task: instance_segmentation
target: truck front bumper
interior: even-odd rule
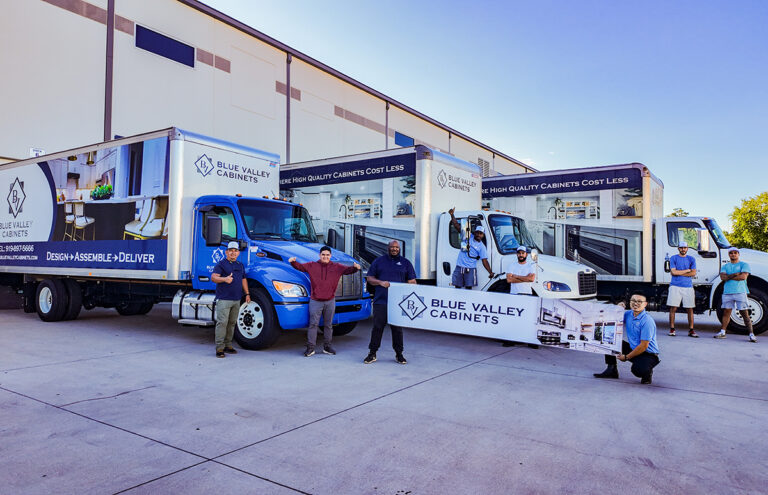
[[[276,304],[275,308],[280,326],[284,329],[294,329],[305,328],[309,326],[309,310],[308,312],[309,301],[292,303]],[[333,325],[338,324],[364,320],[371,316],[372,307],[370,298],[364,299],[337,301],[336,306],[336,311],[333,320]]]

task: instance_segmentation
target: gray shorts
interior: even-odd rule
[[[478,285],[477,278],[477,272],[476,268],[466,268],[457,266],[453,272],[452,277],[452,283],[456,288],[473,287]]]
[[[721,308],[726,309],[747,310],[748,308],[747,293],[736,293],[734,294],[723,294],[722,299]]]

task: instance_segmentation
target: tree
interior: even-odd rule
[[[673,217],[685,217],[689,216],[689,213],[681,208],[674,208],[672,212],[668,215],[666,216]]]
[[[759,250],[764,251],[768,251],[768,192],[764,192],[755,196],[742,200],[741,205],[735,207],[733,211],[729,216],[732,223],[732,232],[726,234],[728,239],[735,246]]]

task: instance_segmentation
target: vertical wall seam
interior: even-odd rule
[[[104,133],[103,138],[105,142],[112,139],[112,115],[113,93],[114,44],[115,16],[115,0],[108,0],[106,30],[105,87],[104,116]]]
[[[291,54],[287,52],[286,63],[286,151],[284,163],[290,163],[291,137],[291,121],[290,117],[291,113],[291,74],[290,70],[292,58]]]

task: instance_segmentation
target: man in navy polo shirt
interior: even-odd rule
[[[648,303],[644,293],[636,292],[631,295],[630,302],[630,310],[625,311],[623,321],[627,340],[622,342],[622,354],[618,354],[618,359],[624,362],[628,361],[632,362],[631,372],[636,376],[641,378],[641,384],[652,384],[653,369],[660,361],[658,357],[659,349],[656,340],[656,329],[655,320],[644,310]],[[603,372],[593,374],[597,378],[610,378],[615,379],[619,378],[617,363],[617,357],[612,355],[606,355],[605,360],[607,367]]]
[[[232,241],[227,244],[226,257],[218,262],[214,267],[211,279],[216,285],[216,324],[215,331],[216,357],[225,358],[225,353],[236,354],[237,352],[232,346],[232,340],[242,297],[245,293],[245,301],[250,303],[250,297],[244,265],[237,260],[239,253],[239,247],[238,242]]]
[[[384,328],[387,324],[387,312],[388,288],[391,282],[406,282],[412,284],[416,284],[416,275],[412,263],[400,254],[400,244],[394,240],[388,244],[388,254],[376,258],[371,265],[367,273],[367,282],[375,287],[373,303],[373,325],[369,347],[369,354],[364,360],[365,365],[377,361],[376,354],[380,346]],[[407,363],[403,353],[404,348],[403,341],[403,331],[401,327],[390,324],[393,346],[396,356],[396,362],[403,365]]]

